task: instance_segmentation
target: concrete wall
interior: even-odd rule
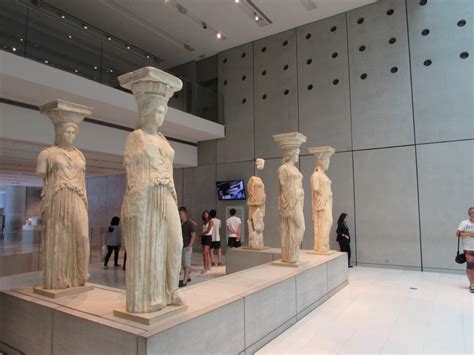
[[[466,210],[474,201],[474,174],[472,153],[474,149],[473,78],[474,43],[473,39],[474,3],[468,0],[430,0],[424,5],[418,0],[381,0],[376,3],[221,52],[218,56],[218,74],[220,98],[220,121],[226,125],[226,139],[199,143],[199,167],[185,169],[183,183],[184,202],[196,219],[202,209],[217,207],[222,215],[224,205],[216,200],[215,181],[219,179],[247,179],[256,157],[267,158],[265,170],[260,174],[266,185],[267,197],[265,240],[268,245],[279,247],[276,172],[281,160],[281,152],[271,138],[272,134],[298,130],[309,138],[302,148],[300,168],[304,175],[306,231],[302,247],[309,248],[313,246],[309,178],[314,166],[314,158],[306,152],[309,146],[331,145],[336,148],[328,174],[333,180],[334,204],[334,220],[343,212],[349,213],[349,224],[353,237],[353,259],[361,263],[399,267],[459,270],[464,267],[453,263],[456,241],[453,235],[459,221],[466,218]],[[336,248],[333,231],[331,245]]]

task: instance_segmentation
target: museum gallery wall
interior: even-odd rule
[[[327,174],[332,181],[334,221],[342,211],[349,214],[349,226],[353,235],[353,259],[361,263],[423,268],[458,269],[453,260],[456,244],[453,232],[474,200],[474,170],[472,166],[472,154],[474,150],[473,77],[474,42],[472,38],[474,3],[467,0],[430,0],[423,6],[419,0],[382,0],[373,4],[228,50],[218,55],[219,91],[222,95],[219,120],[226,125],[226,139],[199,143],[199,167],[178,170],[174,177],[183,183],[183,201],[197,219],[202,209],[215,208],[223,219],[226,207],[237,203],[216,200],[215,180],[248,179],[254,172],[254,158],[265,158],[265,169],[259,173],[266,188],[265,245],[280,246],[278,231],[278,184],[276,172],[281,163],[282,153],[271,135],[298,130],[309,139],[301,151],[300,167],[305,191],[305,220],[311,222],[311,194],[310,177],[314,169],[314,157],[306,148],[327,145],[336,148]],[[307,223],[302,248],[313,248],[313,223]],[[333,225],[331,248],[337,250]]]
[[[225,219],[226,206],[244,206],[248,217],[247,201],[218,201],[215,181],[242,179],[246,182],[255,174],[255,158],[265,158],[265,169],[257,173],[265,185],[266,199],[264,245],[279,247],[278,198],[277,172],[282,160],[282,152],[271,135],[297,131],[307,136],[307,142],[302,146],[299,167],[304,177],[306,229],[302,249],[312,249],[314,233],[311,212],[311,178],[315,165],[315,156],[307,151],[309,147],[330,146],[335,148],[327,174],[332,181],[334,221],[343,212],[349,213],[348,222],[352,235],[353,260],[361,264],[385,265],[421,269],[460,269],[453,261],[456,245],[453,232],[474,200],[474,171],[471,166],[474,141],[473,89],[472,84],[474,51],[472,37],[474,3],[468,0],[429,0],[425,3],[418,0],[381,0],[376,3],[306,25],[219,53],[217,58],[220,120],[226,127],[226,139],[198,143],[199,167],[176,169],[174,175],[179,204],[187,206],[193,219],[200,221],[201,210],[216,208],[220,218]],[[119,210],[124,183],[124,176],[89,178],[90,223],[93,234]],[[330,238],[331,249],[337,249],[334,223]],[[106,196],[93,195],[94,191],[107,191]]]

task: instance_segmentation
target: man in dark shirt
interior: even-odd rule
[[[186,286],[189,278],[191,268],[192,248],[196,235],[195,229],[195,225],[189,220],[186,208],[184,207],[179,207],[179,213],[181,222],[183,242],[182,259],[182,264],[184,275],[183,280],[181,280],[179,286],[182,287]]]

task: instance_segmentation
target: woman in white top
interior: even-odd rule
[[[210,270],[211,266],[210,255],[210,248],[212,241],[212,235],[214,228],[213,222],[208,211],[206,210],[202,212],[203,230],[201,234],[201,242],[203,254],[203,261],[204,267],[201,273],[203,274]]]

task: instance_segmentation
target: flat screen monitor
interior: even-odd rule
[[[242,180],[234,180],[232,181],[221,181],[216,183],[218,196],[218,200],[246,200],[244,181]]]

